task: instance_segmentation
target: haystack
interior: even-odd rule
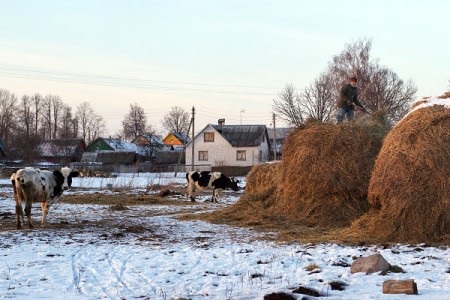
[[[450,108],[440,105],[430,106],[425,102],[420,105],[424,108],[418,107],[401,121],[387,136],[373,170],[368,191],[368,199],[372,208],[370,213],[359,221],[354,223],[354,227],[364,225],[370,233],[387,241],[406,242],[427,242],[441,240],[450,234]]]
[[[301,220],[308,224],[326,226],[336,226],[348,224],[368,210],[367,191],[371,172],[377,155],[380,149],[385,130],[380,126],[362,126],[344,123],[339,125],[324,124],[308,126],[297,130],[289,135],[284,145],[282,163],[280,170],[280,180],[276,193],[276,201],[270,209],[273,214],[284,216],[289,219]]]

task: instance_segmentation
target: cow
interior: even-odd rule
[[[202,190],[207,189],[212,189],[212,202],[218,202],[219,194],[220,190],[229,188],[237,192],[239,188],[238,186],[239,180],[234,180],[233,178],[229,178],[220,172],[214,172],[204,171],[200,172],[192,171],[186,174],[187,184],[188,182],[187,192],[188,196],[192,202],[195,202],[194,194],[196,189]]]
[[[81,174],[68,167],[64,167],[59,170],[52,171],[36,169],[31,167],[27,167],[19,170],[11,176],[11,180],[14,191],[14,195],[16,204],[16,221],[17,229],[21,229],[21,218],[24,223],[24,215],[22,207],[22,202],[25,201],[25,215],[26,213],[29,228],[33,228],[31,220],[31,209],[33,201],[41,201],[42,215],[41,227],[45,227],[45,221],[51,205],[56,204],[60,201],[64,190],[70,189],[73,177],[77,177]]]

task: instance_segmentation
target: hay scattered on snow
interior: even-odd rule
[[[368,192],[369,196],[368,200],[373,208],[372,212],[353,225],[367,227],[372,234],[388,241],[407,242],[426,242],[438,240],[450,234],[450,108],[443,105],[431,106],[426,102],[416,107],[414,111],[397,124],[387,136],[376,162],[372,175]]]

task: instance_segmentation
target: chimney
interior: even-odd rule
[[[218,118],[218,123],[219,131],[223,132],[222,131],[223,126],[225,123],[225,119],[223,118],[219,119]]]

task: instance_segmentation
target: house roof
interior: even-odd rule
[[[43,157],[55,157],[68,156],[73,155],[76,151],[85,149],[79,149],[80,145],[85,148],[85,141],[81,138],[76,138],[74,139],[46,139],[41,142],[38,146],[39,153]]]
[[[141,137],[146,139],[150,144],[160,146],[165,146],[165,145],[159,137],[155,135],[145,134],[141,134],[143,135],[140,135],[134,139],[130,142],[135,144],[135,143]]]
[[[132,152],[137,153],[141,155],[145,155],[145,149],[144,149],[138,145],[132,143],[118,138],[99,138],[91,143],[92,144],[94,143],[99,139],[103,140],[112,150],[110,151],[123,152]]]
[[[290,133],[295,129],[291,128],[276,128],[276,138],[279,139],[285,139],[289,133]],[[274,138],[274,129],[272,128],[268,128],[268,135],[271,140]]]
[[[185,143],[189,142],[190,140],[190,139],[187,134],[183,133],[170,132],[178,139],[178,140],[184,144]]]
[[[112,151],[104,150],[106,151],[90,152],[84,152],[80,162],[95,162],[105,164],[131,164],[135,161],[136,157],[136,152],[116,151]]]
[[[265,125],[218,125],[208,124],[218,132],[234,147],[255,147],[259,146],[264,135],[267,131],[265,130],[267,129]]]

